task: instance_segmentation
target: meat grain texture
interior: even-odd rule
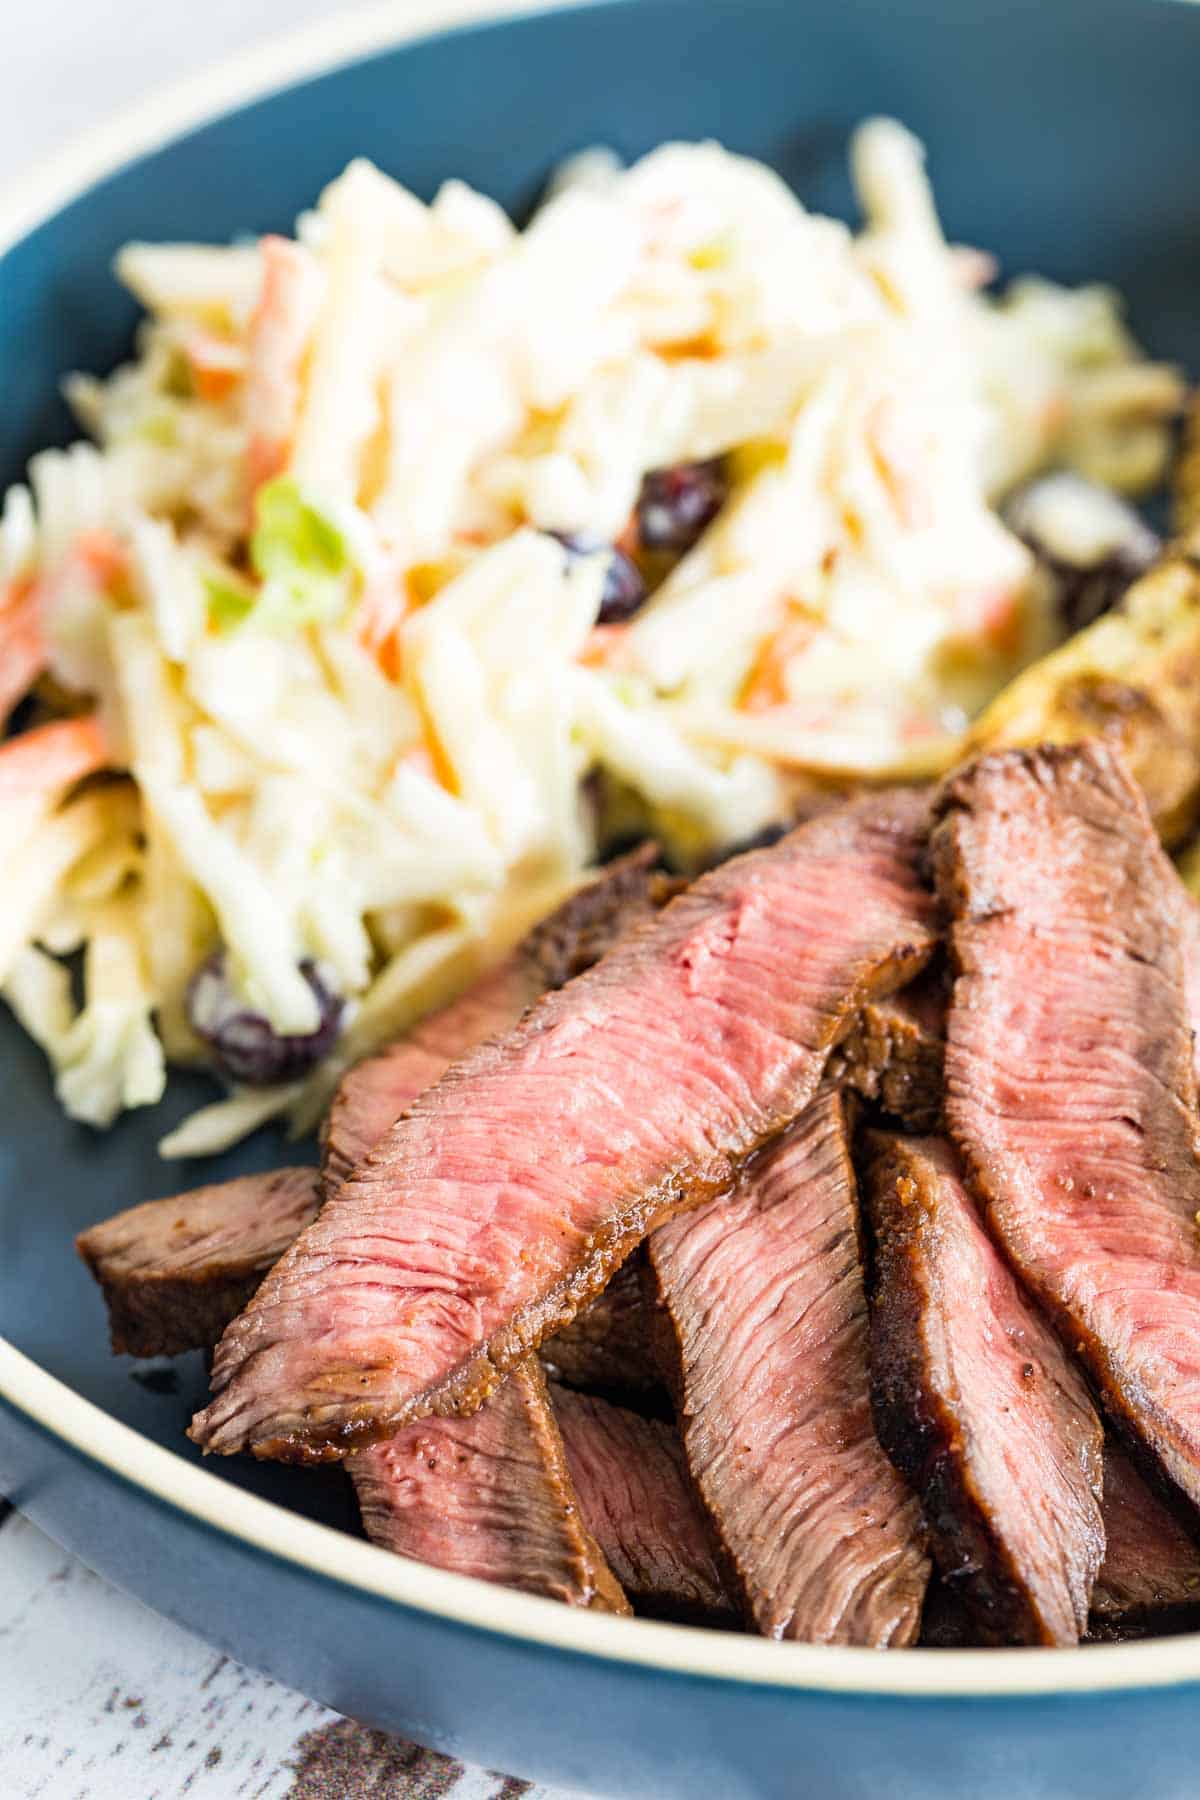
[[[1117,1426],[1143,1447],[1193,1504],[1200,1503],[1200,1170],[1196,1156],[1196,1095],[1178,876],[1159,845],[1145,802],[1115,755],[1097,742],[1077,746],[991,754],[953,775],[942,789],[932,847],[938,886],[952,919],[951,948],[957,976],[947,1022],[946,1119],[993,1232],[1025,1284],[1057,1323],[1066,1345],[1081,1357]]]
[[[212,1404],[193,1421],[192,1437],[206,1449],[305,1461],[341,1456],[428,1414],[472,1410],[522,1356],[577,1312],[657,1223],[726,1189],[742,1161],[795,1117],[814,1095],[830,1051],[869,998],[903,987],[929,959],[935,939],[931,902],[917,874],[928,814],[923,796],[902,791],[855,801],[796,830],[773,848],[736,859],[703,877],[592,969],[536,1005],[507,1038],[476,1050],[415,1103],[279,1264],[216,1349]]]
[[[318,1172],[310,1168],[294,1168],[243,1177],[135,1206],[79,1234],[75,1246],[102,1289],[108,1312],[113,1351],[143,1357],[178,1354],[215,1345],[229,1322],[248,1302],[271,1267],[318,1212]]]
[[[763,1635],[811,1642],[895,1646],[915,1641],[929,1572],[919,1508],[875,1437],[869,1398],[867,1306],[860,1249],[858,1203],[841,1095],[826,1088],[789,1134],[752,1166],[735,1192],[703,1210],[659,1228],[650,1242],[650,1259],[677,1369],[681,1429],[688,1464],[750,1621]]]
[[[866,1186],[876,1241],[876,1289],[871,1331],[874,1408],[879,1435],[896,1465],[920,1496],[940,1574],[961,1594],[974,1620],[977,1642],[1075,1644],[1086,1629],[1092,1589],[1105,1547],[1101,1508],[1103,1432],[1083,1381],[1050,1328],[1033,1310],[982,1227],[950,1147],[940,1140],[870,1135]]]
[[[418,1022],[403,1038],[353,1067],[342,1080],[322,1129],[323,1189],[327,1199],[368,1155],[405,1110],[456,1061],[487,1039],[508,1032],[535,1001],[592,965],[621,938],[656,911],[670,890],[654,867],[658,848],[649,842],[608,865],[537,926],[515,951],[454,1001]]]
[[[418,1561],[577,1606],[628,1614],[630,1606],[582,1515],[543,1375],[535,1358],[527,1358],[481,1410],[471,1418],[429,1419],[408,1427],[392,1439],[347,1459],[368,1536],[380,1546]]]
[[[1093,1628],[1098,1624],[1169,1629],[1177,1620],[1193,1626],[1200,1617],[1200,1551],[1193,1524],[1154,1493],[1118,1444],[1110,1441],[1105,1450],[1103,1511],[1106,1531],[1106,1551],[1092,1598]]]
[[[639,1612],[686,1622],[731,1625],[739,1615],[726,1590],[703,1511],[690,1484],[678,1432],[670,1425],[614,1405],[601,1398],[560,1388],[553,1390],[553,1403],[583,1516],[624,1590]]]

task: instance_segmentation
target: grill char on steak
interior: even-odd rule
[[[624,935],[655,912],[672,890],[672,884],[654,870],[658,847],[647,842],[606,867],[530,933],[515,952],[453,1002],[425,1018],[399,1041],[358,1064],[343,1078],[322,1129],[324,1197],[329,1198],[415,1100],[438,1081],[448,1066],[486,1040],[511,1030],[534,1002],[592,965]]]
[[[647,1418],[594,1397],[556,1387],[551,1394],[582,1514],[623,1588],[639,1612],[685,1622],[732,1625],[738,1615],[725,1590],[704,1513],[692,1491],[677,1431],[661,1420]]]
[[[869,1002],[862,1010],[852,1032],[831,1063],[830,1074],[915,1132],[935,1131],[941,1118],[946,986],[941,967],[930,969],[899,994]]]
[[[929,1569],[918,1508],[874,1435],[869,1398],[867,1308],[860,1251],[858,1205],[841,1095],[826,1087],[790,1132],[750,1167],[734,1194],[656,1230],[648,1247],[665,1330],[674,1359],[686,1460],[750,1619],[762,1635],[806,1641],[886,1646],[911,1643],[917,1635]]]
[[[76,1240],[76,1248],[100,1286],[108,1309],[112,1349],[137,1356],[173,1355],[215,1345],[229,1321],[246,1305],[266,1274],[318,1211],[317,1170],[295,1168],[239,1178],[174,1197],[140,1204],[84,1231]]]
[[[631,1608],[587,1524],[578,1502],[562,1440],[537,1358],[529,1357],[517,1367],[488,1403],[470,1418],[426,1419],[406,1428],[395,1437],[347,1459],[368,1536],[383,1548],[438,1567],[580,1606],[621,1613]]]
[[[876,1240],[876,1288],[871,1331],[873,1394],[877,1431],[897,1467],[920,1495],[938,1567],[966,1602],[980,1638],[989,1643],[1074,1644],[1086,1628],[1090,1596],[1105,1546],[1101,1504],[1103,1433],[1082,1378],[1068,1360],[1050,1327],[1033,1311],[981,1224],[949,1147],[942,1140],[900,1138],[871,1133],[866,1187]]]
[[[939,889],[953,920],[951,946],[957,976],[947,1024],[946,1121],[1005,1255],[1080,1355],[1117,1426],[1145,1447],[1193,1504],[1200,1504],[1200,1260],[1195,1223],[1200,1201],[1193,1046],[1187,1006],[1179,878],[1158,843],[1145,803],[1113,752],[1095,743],[986,755],[949,779],[941,791],[932,848]]]
[[[725,1189],[740,1162],[796,1116],[813,1096],[829,1053],[866,1000],[902,987],[926,964],[934,943],[932,905],[917,876],[928,816],[922,795],[901,791],[858,799],[801,827],[773,848],[734,860],[707,874],[595,967],[537,1005],[506,1039],[480,1047],[416,1102],[272,1272],[216,1350],[211,1405],[193,1421],[192,1435],[205,1449],[306,1461],[342,1456],[429,1413],[471,1410],[523,1355],[599,1290],[640,1239],[660,1221]]]

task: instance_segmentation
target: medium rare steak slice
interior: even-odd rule
[[[602,1548],[612,1570],[638,1611],[678,1621],[735,1624],[738,1614],[725,1589],[704,1513],[692,1489],[677,1431],[661,1420],[649,1419],[594,1397],[555,1387],[551,1397],[584,1520]]]
[[[317,1170],[294,1168],[234,1180],[136,1206],[88,1229],[77,1237],[76,1248],[101,1287],[108,1310],[113,1351],[137,1356],[172,1355],[215,1345],[230,1320],[246,1305],[268,1271],[318,1211]]]
[[[581,1514],[546,1385],[535,1357],[523,1361],[482,1409],[469,1419],[428,1419],[407,1427],[393,1438],[347,1460],[368,1536],[381,1547],[435,1566],[579,1606],[628,1614],[630,1606]]]
[[[929,1573],[919,1509],[875,1437],[869,1401],[867,1308],[859,1243],[858,1205],[841,1095],[826,1087],[788,1135],[761,1156],[732,1195],[655,1231],[648,1249],[678,1375],[681,1427],[688,1465],[753,1625],[766,1636],[817,1642],[887,1646],[914,1642]]]
[[[1123,1430],[1142,1442],[1194,1504],[1200,1504],[1200,1194],[1192,1036],[1186,1002],[1178,877],[1159,845],[1144,802],[1113,753],[1095,744],[988,755],[953,776],[942,790],[933,848],[938,884],[953,921],[951,945],[957,976],[947,1024],[946,1118],[996,1239],[1086,1365],[1109,1410]]]
[[[740,1162],[798,1114],[814,1094],[829,1053],[866,1000],[905,985],[927,961],[935,939],[931,903],[917,876],[927,817],[924,797],[902,791],[860,798],[796,830],[771,848],[736,859],[705,875],[593,968],[538,1004],[505,1039],[478,1048],[413,1105],[279,1264],[216,1350],[212,1404],[192,1422],[193,1439],[209,1450],[315,1461],[343,1455],[430,1413],[472,1410],[519,1358],[580,1309],[656,1223],[723,1190]]]
[[[613,1275],[608,1285],[562,1329],[542,1341],[541,1357],[551,1375],[570,1387],[634,1395],[650,1394],[662,1386],[643,1295],[641,1255],[637,1253]]]
[[[453,1002],[419,1022],[405,1037],[351,1069],[341,1082],[322,1130],[323,1186],[328,1198],[421,1093],[438,1081],[448,1066],[486,1039],[509,1031],[535,1001],[597,961],[618,939],[656,911],[673,887],[655,868],[658,847],[648,842],[607,866],[537,927],[514,953]]]
[[[628,1604],[582,1518],[541,1373],[527,1360],[473,1417],[416,1425],[350,1463],[368,1532],[376,1542],[428,1562],[580,1605],[628,1612]],[[317,1209],[317,1171],[300,1169],[240,1179],[132,1209],[81,1235],[79,1249],[104,1290],[115,1351],[170,1355],[212,1347],[271,1265]]]
[[[863,1097],[877,1104],[884,1112],[918,1133],[937,1129],[942,1108],[946,983],[940,967],[929,970],[903,992],[868,1003],[831,1065],[831,1077],[842,1080]]]
[[[1107,1537],[1105,1555],[1092,1596],[1092,1625],[1143,1622],[1152,1627],[1167,1628],[1173,1616],[1200,1614],[1200,1545],[1180,1517],[1149,1488],[1121,1448],[1110,1440],[1105,1446],[1103,1511]]]
[[[1091,1592],[1105,1547],[1101,1505],[1103,1433],[1082,1377],[1071,1365],[1052,1330],[1031,1307],[982,1226],[949,1146],[938,1139],[911,1139],[871,1133],[866,1187],[876,1240],[876,1286],[871,1333],[873,1398],[878,1433],[894,1462],[921,1497],[936,1560],[944,1577],[964,1596],[982,1642],[1074,1644],[1085,1630]]]

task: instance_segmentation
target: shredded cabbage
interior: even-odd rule
[[[221,944],[242,1000],[282,1033],[310,1032],[318,1009],[300,963],[317,960],[346,1003],[342,1041],[302,1085],[232,1094],[169,1135],[165,1154],[210,1152],[274,1117],[310,1125],[341,1070],[499,957],[595,860],[598,818],[624,810],[689,864],[787,814],[797,787],[837,777],[898,778],[945,768],[975,712],[1059,633],[1047,585],[999,510],[1018,482],[1057,467],[1136,496],[1162,475],[1181,381],[1139,352],[1110,290],[1023,279],[996,293],[986,254],[946,243],[918,141],[892,120],[870,120],[853,135],[850,161],[865,220],[858,230],[811,212],[770,169],[711,144],[667,144],[626,169],[611,152],[586,148],[561,169],[525,230],[460,181],[447,182],[430,206],[361,159],[326,187],[294,232],[232,247],[130,244],[116,268],[146,309],[134,360],[105,380],[76,376],[67,390],[91,442],[39,455],[0,509],[0,643],[17,697],[43,669],[64,711],[92,708],[106,763],[130,781],[77,796],[50,778],[0,795],[0,841],[12,864],[0,928],[0,983],[54,1063],[64,1106],[97,1124],[161,1092],[164,1063],[203,1060],[186,1008],[190,975]],[[637,541],[638,500],[648,472],[719,458],[728,498],[674,564]],[[605,588],[615,545],[633,554],[649,597],[615,620]],[[83,948],[87,996],[76,1018],[56,955]]]

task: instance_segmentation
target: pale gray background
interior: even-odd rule
[[[0,0],[0,63],[4,79],[4,99],[0,111],[0,183],[6,184],[21,171],[90,127],[142,98],[158,85],[190,75],[242,47],[348,9],[324,0]]]

